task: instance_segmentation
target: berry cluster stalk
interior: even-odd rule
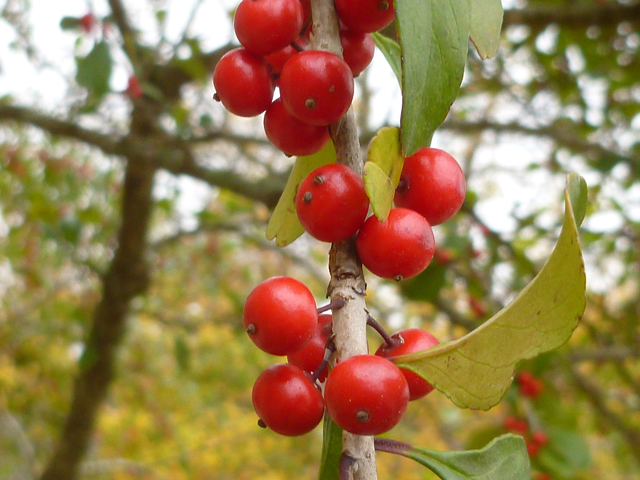
[[[341,299],[345,301],[344,307],[333,310],[333,329],[337,360],[368,353],[366,330],[367,314],[365,300],[366,285],[363,274],[361,263],[357,255],[354,238],[332,245],[329,257],[329,267],[331,278],[328,289],[328,294],[331,300]],[[337,16],[335,12],[333,0],[311,0],[313,24],[312,47],[319,50],[327,50],[342,57]],[[330,126],[331,134],[336,150],[337,162],[351,168],[361,175],[363,168],[355,116],[351,107],[347,114],[336,124]],[[354,480],[377,480],[377,475],[373,437],[354,435],[344,431],[343,436],[343,453],[355,460],[351,468]]]

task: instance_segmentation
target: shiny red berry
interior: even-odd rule
[[[340,39],[343,51],[343,57],[345,61],[349,66],[354,76],[358,75],[368,67],[372,60],[375,52],[375,44],[372,36],[368,33],[356,32],[344,29],[340,31]]]
[[[316,330],[312,338],[302,350],[287,356],[288,362],[299,367],[306,372],[313,374],[324,358],[326,342],[332,333],[332,315],[328,314],[322,314],[318,316],[318,322]],[[327,373],[327,369],[323,373],[318,376],[318,380],[322,382],[326,379]]]
[[[356,243],[358,253],[362,262],[371,272],[380,277],[398,281],[412,277],[422,272],[429,264],[433,257],[435,249],[435,241],[432,228],[424,217],[412,210],[401,208],[393,208],[390,212],[386,221],[382,222],[375,216],[369,217],[362,226],[357,236]]]
[[[335,5],[339,18],[346,27],[353,31],[366,32],[375,32],[389,25],[395,18],[394,4],[393,0],[335,0]]]
[[[246,117],[255,116],[265,111],[271,104],[275,87],[271,79],[271,74],[269,65],[263,57],[252,53],[243,48],[239,48],[226,53],[216,65],[213,76],[213,82],[216,92],[214,98],[220,101],[228,111],[236,115]]]
[[[350,168],[340,164],[329,164],[320,167],[309,174],[300,185],[295,200],[296,210],[299,220],[307,232],[318,240],[329,242],[338,242],[353,236],[362,225],[368,212],[369,200],[366,194],[362,178]]]
[[[387,358],[413,353],[429,349],[439,344],[439,341],[431,334],[423,329],[407,329],[396,333],[391,337],[394,342],[392,347],[385,343],[381,345],[375,353],[376,355]],[[423,397],[435,389],[431,384],[415,373],[406,369],[400,368],[407,381],[410,393],[410,400],[415,400]]]
[[[302,28],[304,19],[303,7],[299,0],[242,0],[238,6],[234,18],[234,29],[240,44],[248,50],[261,55],[267,55],[283,48],[290,44],[299,34]]]
[[[287,355],[300,350],[310,341],[316,329],[317,323],[317,309],[313,295],[306,286],[297,280],[289,277],[272,277],[259,284],[249,295],[246,301],[243,314],[245,328],[252,341],[262,350],[273,355]]]
[[[398,367],[386,359],[373,355],[358,355],[339,362],[329,374],[325,387],[325,403],[329,414],[336,424],[349,432],[360,435],[378,435],[386,432],[398,424],[406,410],[409,399],[409,389],[404,376]]]
[[[254,409],[262,422],[270,429],[280,434],[288,436],[298,436],[309,432],[317,426],[323,417],[324,409],[324,403],[320,391],[298,366],[287,364],[277,364],[268,368],[259,375],[253,387],[252,398]]]
[[[399,207],[409,208],[416,211],[426,218],[432,226],[439,225],[454,216],[460,209],[464,201],[466,190],[465,178],[461,168],[457,161],[449,154],[441,150],[433,148],[423,148],[405,159],[398,188],[395,195],[395,204]]]
[[[319,151],[330,141],[329,129],[325,126],[312,125],[299,120],[289,113],[282,103],[281,99],[276,99],[267,110],[264,117],[264,127],[266,135],[270,142],[277,148],[290,156],[299,155],[297,156],[310,155]]]
[[[279,84],[282,101],[289,112],[300,120],[315,125],[329,125],[340,119],[348,110],[353,99],[354,87],[353,77],[349,66],[339,57],[326,51],[308,50],[294,56],[285,64],[280,75]]]

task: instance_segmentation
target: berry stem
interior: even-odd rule
[[[383,452],[406,456],[406,452],[410,451],[414,447],[410,444],[386,438],[375,438],[374,441],[375,450]]]
[[[343,452],[341,455],[339,462],[339,480],[352,480],[353,478],[352,472],[357,464],[356,459]]]
[[[345,305],[345,301],[341,298],[337,298],[326,305],[318,308],[317,311],[318,314],[321,314],[329,310],[337,309],[341,308]]]
[[[327,339],[325,346],[325,351],[323,359],[316,369],[310,379],[315,383],[322,373],[328,367],[329,361],[336,349],[335,344],[332,337]]]
[[[398,341],[393,339],[386,331],[382,325],[369,315],[367,318],[367,325],[371,326],[382,338],[386,344],[386,348],[391,348],[396,345]]]

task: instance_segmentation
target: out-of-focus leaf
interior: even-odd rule
[[[96,43],[90,52],[84,57],[76,58],[77,69],[76,78],[77,83],[86,88],[93,94],[98,97],[104,95],[109,89],[109,82],[112,69],[112,59],[107,41],[101,41]]]
[[[501,0],[472,0],[470,3],[470,38],[476,49],[482,60],[495,56],[498,50],[503,17],[503,9]]]
[[[553,475],[562,478],[567,478],[574,477],[579,470],[589,467],[590,461],[588,446],[583,436],[576,431],[560,427],[551,427],[545,432],[548,434],[549,442],[540,452],[537,461],[548,471]]]
[[[469,0],[435,0],[419,2],[411,0],[396,2],[396,23],[401,47],[403,104],[401,117],[402,139],[402,146],[405,156],[411,155],[420,148],[429,146],[435,130],[441,125],[458,93],[462,78],[467,57],[470,23]]]
[[[546,264],[533,281],[522,290],[512,303],[475,330],[460,339],[444,343],[426,351],[399,357],[395,360],[398,365],[416,372],[443,392],[457,405],[464,408],[489,409],[500,401],[511,383],[517,363],[558,347],[567,341],[581,318],[586,304],[585,296],[586,280],[573,207],[581,211],[586,210],[587,188],[578,175],[570,175],[565,193],[566,208],[563,228],[555,248]]]
[[[335,162],[336,156],[332,141],[319,152],[309,156],[298,157],[295,163],[284,190],[274,210],[267,226],[266,233],[267,239],[272,240],[275,238],[277,246],[283,247],[289,244],[303,234],[304,230],[298,219],[295,207],[295,195],[300,184],[309,173],[321,166],[330,163]]]
[[[391,208],[402,170],[404,159],[401,152],[400,137],[400,130],[396,127],[386,127],[379,130],[370,143],[367,155],[367,161],[364,166],[363,177],[366,191],[369,198],[373,212],[381,221],[385,221]]]

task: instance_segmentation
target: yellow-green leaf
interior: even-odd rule
[[[374,214],[382,221],[386,220],[392,205],[395,191],[399,182],[404,160],[401,150],[400,131],[397,127],[386,127],[380,129],[369,145],[367,156],[367,161],[364,166],[363,177],[367,194]]]
[[[460,407],[486,410],[499,403],[511,383],[517,363],[558,347],[568,340],[581,318],[586,304],[585,292],[586,280],[577,229],[582,218],[574,216],[574,208],[582,217],[587,201],[587,188],[583,179],[574,173],[568,176],[565,194],[565,215],[562,230],[556,246],[546,264],[533,281],[523,289],[514,301],[481,326],[460,339],[445,343],[426,351],[400,357],[394,360],[400,366],[414,371],[434,385]]]
[[[474,0],[470,2],[470,38],[476,49],[482,60],[495,56],[498,50],[503,16],[503,9],[501,0]]]
[[[273,212],[266,229],[266,236],[269,241],[275,239],[278,246],[283,247],[291,243],[305,232],[297,217],[295,206],[295,195],[300,184],[308,174],[317,168],[326,164],[335,162],[336,156],[332,141],[319,152],[309,156],[302,156],[297,158],[284,190]]]

